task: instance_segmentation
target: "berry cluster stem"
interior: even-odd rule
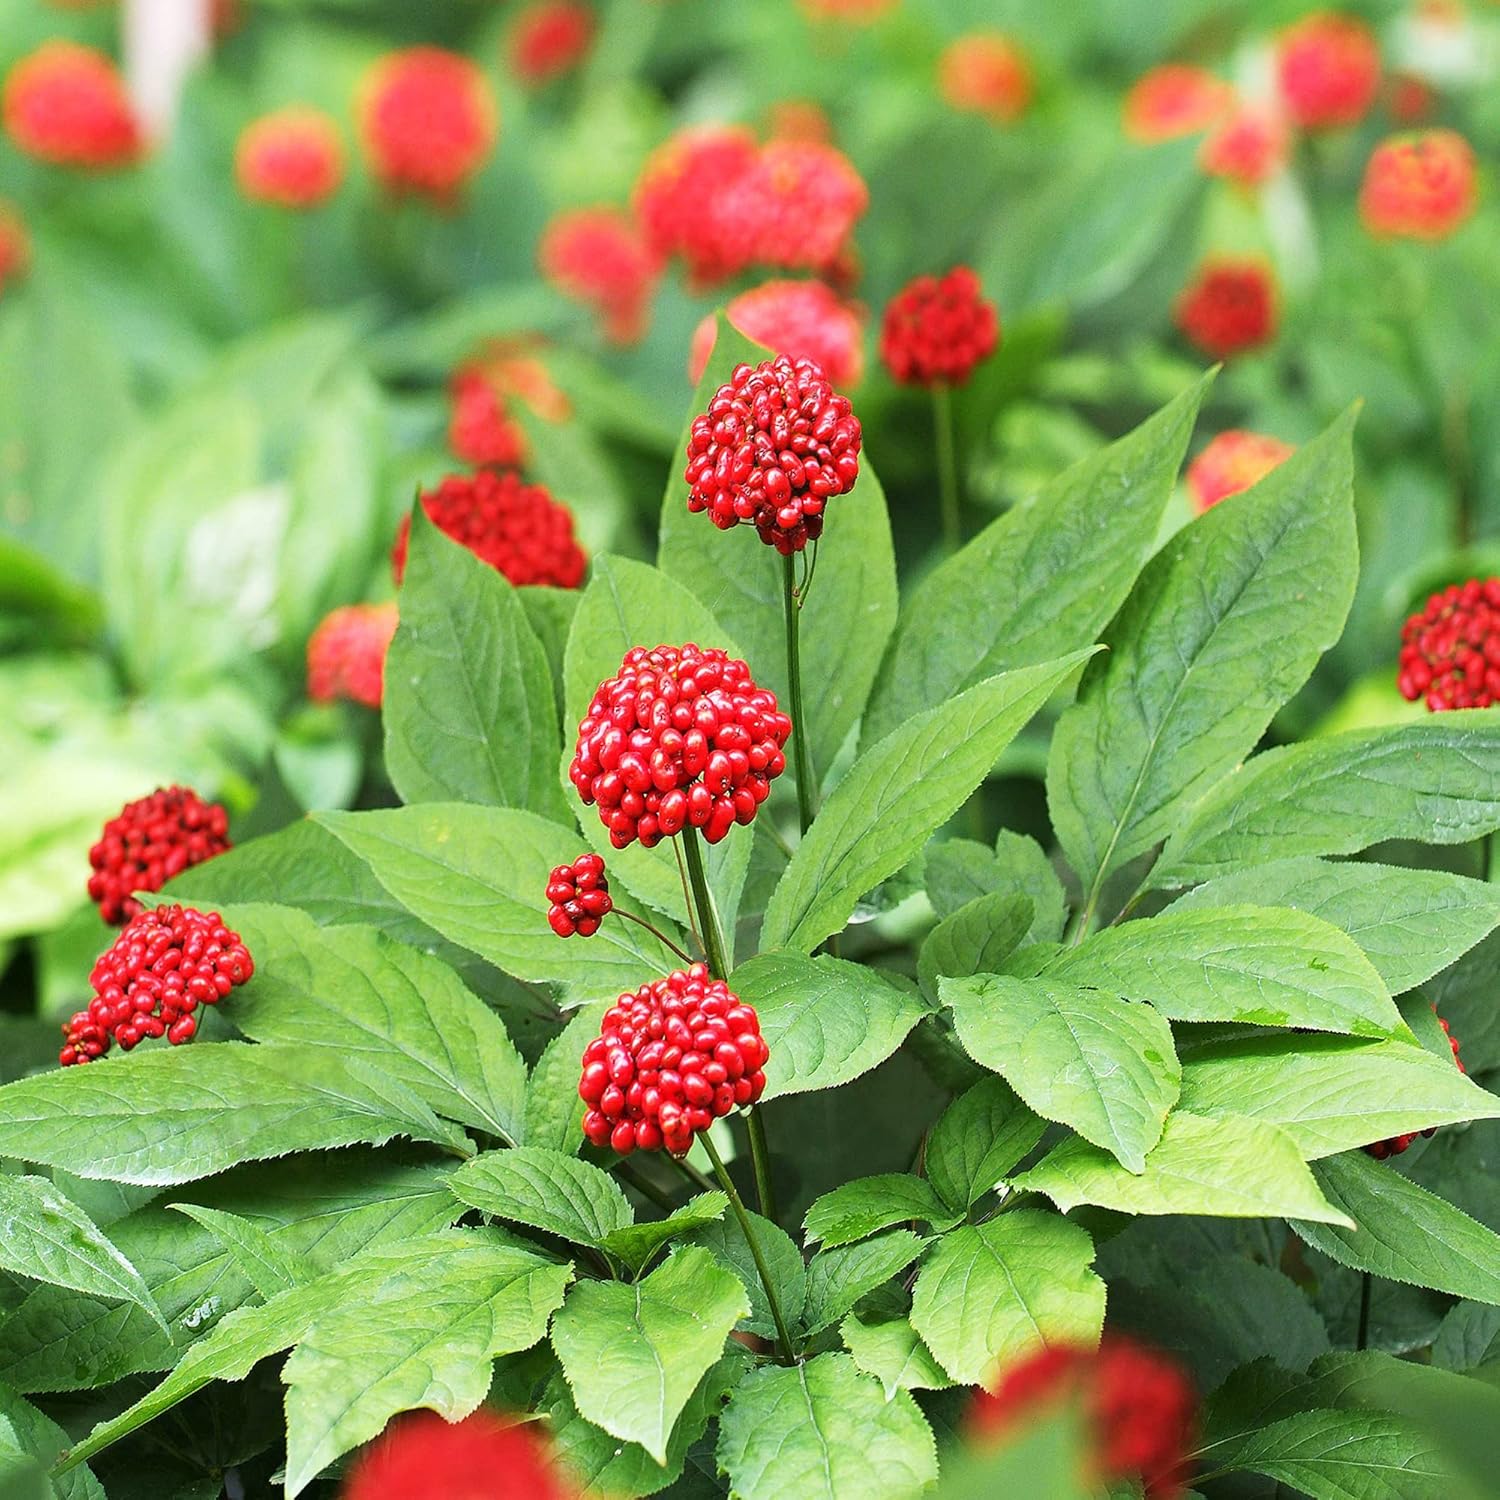
[[[943,535],[946,549],[950,554],[958,551],[962,544],[960,501],[951,395],[947,382],[937,381],[932,387],[939,489]]]
[[[793,1343],[783,1316],[776,1290],[756,1234],[744,1204],[709,1134],[705,1132],[699,1138],[710,1159],[719,1182],[729,1199],[746,1240],[766,1294],[777,1331],[779,1353],[782,1363],[789,1365],[794,1363]]]
[[[653,924],[647,920],[616,905],[613,909],[615,915],[625,918],[649,932],[664,946],[679,957],[685,965],[693,962],[688,954]]]
[[[795,762],[800,830],[805,838],[814,816],[814,787],[807,719],[804,711],[800,657],[800,604],[794,578],[795,557],[791,553],[782,556],[784,614],[791,717],[793,726],[791,738]]]

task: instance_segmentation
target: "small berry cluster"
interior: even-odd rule
[[[856,386],[863,373],[862,324],[860,314],[821,280],[774,280],[732,298],[723,310],[731,325],[748,338],[792,360],[808,359],[822,368],[834,386]],[[694,384],[702,377],[716,341],[717,323],[712,313],[704,317],[693,334],[688,372]]]
[[[1380,86],[1381,62],[1378,40],[1366,22],[1349,15],[1320,11],[1307,15],[1283,32],[1277,44],[1277,78],[1280,94],[1295,124],[1303,130],[1334,129],[1358,124],[1373,104]]]
[[[941,95],[952,108],[962,112],[976,113],[999,125],[1009,124],[1021,116],[1030,103],[1034,89],[1031,66],[1024,53],[1013,39],[999,32],[983,31],[963,35],[947,46],[938,62],[938,82]]]
[[[87,884],[88,896],[97,903],[103,921],[120,926],[143,910],[133,891],[156,891],[182,871],[229,850],[226,809],[216,803],[206,803],[190,788],[171,786],[127,804],[118,815],[106,822],[100,838],[88,852],[92,871]]]
[[[1186,483],[1195,509],[1201,513],[1229,497],[1250,488],[1292,454],[1293,447],[1273,437],[1241,429],[1229,429],[1215,436],[1187,468]]]
[[[1175,317],[1180,330],[1203,352],[1217,359],[1224,359],[1267,343],[1274,336],[1277,320],[1276,286],[1269,268],[1260,258],[1214,257],[1207,260],[1176,302]]]
[[[1384,1160],[1407,1151],[1419,1136],[1430,1137],[1435,1134],[1436,1127],[1430,1127],[1420,1132],[1405,1133],[1366,1145],[1364,1150],[1377,1160]],[[1461,1073],[1466,1073],[1466,1068],[1460,1056],[1460,1043],[1452,1034],[1447,1020],[1439,1016],[1438,1020],[1447,1039],[1455,1064]]]
[[[1121,1336],[1107,1334],[1098,1350],[1062,1344],[1048,1345],[1006,1369],[991,1391],[980,1391],[970,1411],[970,1427],[979,1441],[1002,1436],[1040,1411],[1071,1398],[1081,1402],[1090,1431],[1090,1470],[1103,1485],[1132,1479],[1142,1483],[1148,1500],[1174,1500],[1185,1493],[1196,1426],[1196,1397],[1186,1375],[1176,1363]]]
[[[847,399],[835,393],[821,368],[808,359],[793,360],[783,355],[754,366],[740,365],[691,425],[685,476],[689,487],[688,511],[705,512],[721,530],[743,523],[755,525],[762,540],[784,555],[799,551],[821,534],[826,500],[852,490],[857,478],[862,428]]]
[[[130,165],[140,157],[145,141],[120,74],[107,55],[67,40],[50,40],[17,63],[6,78],[3,96],[3,117],[6,130],[19,150],[44,161],[68,167],[101,170]]]
[[[1234,98],[1231,86],[1207,70],[1191,64],[1171,63],[1153,68],[1139,78],[1126,95],[1123,108],[1124,129],[1128,138],[1140,144],[1152,144],[1202,132],[1226,115]]]
[[[1287,163],[1291,145],[1291,133],[1280,111],[1260,105],[1241,104],[1206,137],[1199,154],[1199,163],[1206,174],[1225,179],[1245,189],[1252,189],[1264,183]]]
[[[915,385],[964,384],[976,366],[993,352],[998,342],[998,318],[994,304],[982,296],[978,275],[967,266],[957,266],[940,277],[925,275],[916,277],[893,298],[884,312],[880,349],[882,358],[898,382]]]
[[[1474,213],[1477,196],[1477,171],[1475,153],[1464,137],[1449,129],[1432,129],[1392,137],[1378,145],[1368,162],[1359,197],[1360,220],[1372,234],[1433,241],[1448,237]]]
[[[420,494],[424,512],[440,530],[494,568],[515,586],[542,584],[575,589],[583,579],[587,561],[574,536],[572,514],[542,487],[525,483],[515,472],[483,469],[471,475],[449,475],[436,488]],[[409,545],[410,516],[404,516],[392,549],[392,567],[398,585],[404,577]]]
[[[1403,627],[1397,681],[1400,693],[1411,702],[1423,697],[1432,711],[1489,707],[1500,701],[1500,576],[1483,580],[1473,579],[1431,595],[1425,608],[1409,617]]]
[[[619,674],[601,683],[580,726],[569,776],[585,805],[596,805],[614,847],[623,849],[638,839],[646,849],[690,826],[700,829],[708,843],[718,843],[735,823],[749,824],[787,763],[782,748],[793,730],[790,719],[778,710],[774,693],[757,687],[746,664],[718,649],[689,645],[631,649],[625,656]]]
[[[544,277],[566,296],[591,308],[606,342],[617,345],[636,344],[647,331],[650,306],[660,267],[629,211],[605,206],[566,211],[553,219],[542,236],[537,253]]]
[[[603,1018],[600,1035],[585,1048],[579,1095],[589,1107],[582,1122],[585,1135],[595,1146],[609,1146],[620,1154],[663,1148],[678,1157],[690,1151],[694,1136],[736,1108],[752,1104],[763,1094],[769,1049],[761,1036],[757,1014],[699,963],[622,996]]]
[[[309,640],[307,650],[307,693],[312,702],[327,702],[345,699],[373,708],[380,708],[383,698],[383,677],[386,654],[399,622],[397,604],[390,602],[377,604],[356,604],[335,609],[321,621]]]
[[[242,193],[250,200],[292,210],[308,210],[324,202],[338,189],[344,174],[344,150],[336,126],[326,114],[313,108],[295,106],[274,112],[250,123],[241,133],[235,150],[235,171]]]
[[[547,919],[555,934],[564,938],[574,935],[588,937],[597,932],[603,918],[613,910],[603,858],[595,853],[585,853],[568,864],[555,867],[551,872],[546,890],[549,905]]]
[[[526,442],[523,428],[510,416],[504,397],[483,371],[466,365],[455,372],[449,386],[452,405],[448,431],[449,446],[459,459],[473,466],[516,467],[526,458]]]
[[[134,915],[111,947],[96,962],[89,978],[95,996],[86,1010],[74,1014],[63,1028],[67,1040],[59,1055],[62,1066],[90,1063],[103,1055],[114,1041],[128,1051],[145,1038],[165,1036],[173,1046],[188,1042],[196,1032],[198,1005],[214,1005],[253,976],[254,964],[239,936],[224,926],[218,914],[166,904]]]
[[[540,87],[575,69],[586,56],[593,41],[596,25],[593,9],[577,0],[537,0],[517,14],[507,38],[507,60],[512,71],[521,82],[530,87]]]

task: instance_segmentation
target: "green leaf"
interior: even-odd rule
[[[1291,1137],[1271,1124],[1229,1116],[1211,1119],[1177,1110],[1169,1117],[1158,1145],[1147,1155],[1144,1172],[1137,1176],[1123,1169],[1109,1154],[1077,1138],[1062,1142],[1029,1171],[1012,1179],[1012,1187],[1043,1193],[1065,1213],[1082,1204],[1094,1204],[1128,1214],[1194,1214],[1222,1217],[1293,1217],[1348,1225],[1346,1215],[1326,1201]]]
[[[945,1202],[961,1213],[996,1186],[1041,1140],[1046,1123],[1026,1107],[1006,1082],[997,1076],[984,1078],[953,1101],[938,1120],[928,1141],[924,1162],[930,1180]]]
[[[403,802],[460,801],[526,809],[562,822],[569,815],[553,770],[562,745],[559,711],[547,658],[516,591],[498,571],[437,530],[420,504],[413,506],[408,568],[400,594],[400,624],[386,657],[383,714],[386,770]]]
[[[840,1334],[855,1363],[863,1372],[879,1378],[889,1401],[900,1390],[934,1390],[946,1388],[954,1384],[916,1332],[907,1317],[901,1316],[863,1318],[851,1312],[840,1324]]]
[[[1358,1041],[1344,1037],[1300,1035],[1229,1039],[1193,1049],[1184,1068],[1181,1107],[1199,1115],[1237,1115],[1258,1119],[1284,1128],[1306,1160],[1329,1156],[1396,1135],[1468,1120],[1500,1117],[1500,1099],[1477,1086],[1451,1063],[1411,1043]]]
[[[896,571],[885,496],[867,454],[861,454],[859,479],[853,491],[830,502],[818,551],[818,571],[798,618],[809,735],[815,771],[825,774],[863,710],[883,651],[897,620]],[[780,556],[745,525],[721,533],[704,515],[691,515],[686,508],[686,426],[668,474],[659,530],[658,567],[696,594],[743,648],[760,684],[774,691],[784,707],[788,702]],[[717,388],[728,381],[736,363],[759,363],[768,353],[735,330],[721,314],[714,349],[688,409],[693,415],[706,410]]]
[[[993,1376],[996,1367],[1052,1342],[1095,1343],[1103,1324],[1106,1286],[1090,1268],[1094,1255],[1093,1241],[1081,1227],[1038,1209],[1021,1208],[945,1235],[927,1256],[913,1290],[911,1323],[948,1374],[959,1383],[980,1384]]]
[[[531,1347],[544,1336],[549,1318],[562,1303],[572,1267],[548,1263],[523,1250],[506,1245],[476,1243],[401,1268],[319,1315],[285,1364],[287,1436],[286,1494],[294,1497],[338,1457],[381,1433],[392,1414],[417,1407],[431,1408],[450,1421],[459,1421],[479,1407],[491,1385],[493,1359]]]
[[[736,1388],[720,1420],[717,1462],[739,1500],[848,1500],[902,1500],[937,1479],[937,1457],[931,1429],[910,1395],[903,1391],[888,1401],[878,1381],[861,1374],[848,1355],[829,1353],[792,1368],[767,1366],[747,1376]]]
[[[1161,1136],[1163,1123],[1177,1098],[1181,1074],[1169,1024],[1159,1011],[1100,989],[1085,989],[1047,977],[1030,980],[983,974],[975,978],[943,980],[941,998],[952,1011],[959,1040],[974,1061],[1000,1074],[1031,1109],[1045,1118],[1069,1125],[1087,1140],[1110,1151],[1132,1172],[1143,1171],[1146,1156]]]
[[[1341,733],[1264,752],[1216,785],[1169,840],[1151,876],[1152,887],[1170,889],[1230,872],[1238,866],[1301,855],[1350,854],[1387,839],[1410,839],[1437,845],[1466,843],[1500,829],[1500,709],[1455,710],[1403,725]]]
[[[924,875],[927,894],[940,919],[947,919],[976,897],[992,894],[1023,894],[1031,897],[1035,911],[1032,926],[1022,941],[1027,944],[1057,941],[1063,934],[1067,908],[1067,897],[1047,855],[1033,838],[1002,829],[993,850],[969,839],[955,839],[929,845],[924,855]]]
[[[1087,650],[990,678],[902,724],[861,755],[827,801],[782,876],[768,906],[761,942],[765,948],[788,947],[805,953],[845,925],[861,895],[903,867],[918,852],[932,832],[956,812],[991,769],[1003,749],[1060,684],[1090,654]]]
[[[258,963],[255,979],[235,1001],[233,1017],[237,1028],[254,1040],[366,1060],[375,1069],[399,1080],[438,1114],[512,1141],[522,1135],[526,1069],[498,1017],[464,986],[452,969],[440,960],[364,926],[318,927],[307,914],[283,906],[226,907],[225,920],[242,935]]]
[[[1206,377],[1121,440],[1078,463],[997,521],[925,578],[904,608],[873,693],[863,729],[863,742],[871,745],[901,727],[922,710],[946,703],[965,689],[995,674],[1048,661],[1091,645],[1119,607],[1151,549],[1207,384]]]
[[[465,1164],[449,1180],[449,1187],[462,1202],[498,1218],[554,1234],[574,1243],[597,1248],[607,1234],[631,1225],[634,1216],[621,1188],[606,1172],[575,1157],[541,1147],[527,1146],[484,1153]]]
[[[949,1228],[962,1216],[948,1209],[929,1182],[909,1174],[891,1173],[856,1179],[816,1198],[804,1217],[804,1227],[809,1241],[821,1241],[826,1249],[852,1243],[893,1225],[909,1221],[927,1222],[940,1230]]]
[[[1442,871],[1303,857],[1276,861],[1220,877],[1190,891],[1173,904],[1172,911],[1248,904],[1298,909],[1332,924],[1346,933],[1370,959],[1391,994],[1399,995],[1433,978],[1500,925],[1500,887]]]
[[[143,1184],[190,1182],[244,1162],[357,1143],[382,1144],[398,1134],[468,1155],[464,1136],[441,1121],[405,1086],[353,1063],[287,1046],[226,1043],[184,1049],[172,1048],[19,1080],[0,1090],[0,1153],[65,1169],[82,1177]]]
[[[581,1008],[546,1048],[532,1070],[528,1083],[525,1110],[525,1138],[527,1143],[575,1155],[584,1142],[581,1125],[585,1107],[578,1093],[581,1054],[588,1042],[598,1035],[602,1015],[610,1001],[602,1001]]]
[[[1455,1306],[1446,1314],[1432,1346],[1433,1365],[1446,1369],[1465,1372],[1477,1371],[1500,1360],[1500,1307],[1465,1301]]]
[[[262,1298],[267,1301],[281,1292],[312,1279],[318,1273],[305,1258],[293,1254],[251,1219],[226,1211],[192,1203],[173,1203],[166,1205],[202,1225],[225,1250]]]
[[[805,1334],[811,1336],[841,1320],[861,1298],[906,1269],[922,1252],[928,1242],[905,1229],[896,1229],[854,1244],[820,1251],[808,1263],[805,1300],[801,1320]]]
[[[1147,1000],[1170,1018],[1189,1021],[1230,1021],[1344,1032],[1368,1036],[1408,1035],[1407,1029],[1378,972],[1350,938],[1325,921],[1298,911],[1252,905],[1186,910],[1171,909],[1155,917],[1113,926],[1050,958],[1044,968],[1047,977],[1103,987],[1133,999]]]
[[[731,1214],[693,1231],[689,1241],[707,1250],[738,1277],[749,1300],[750,1310],[738,1326],[769,1340],[778,1333],[760,1273],[737,1218]],[[782,1306],[792,1317],[805,1301],[806,1273],[801,1252],[783,1229],[751,1211],[747,1213]]]
[[[1328,1201],[1345,1212],[1358,1228],[1294,1222],[1292,1228],[1314,1248],[1352,1269],[1494,1305],[1500,1305],[1500,1236],[1382,1162],[1358,1151],[1319,1161],[1312,1170]]]
[[[577,834],[528,812],[451,803],[357,813],[319,813],[314,818],[368,864],[376,879],[407,909],[449,939],[523,981],[554,983],[577,999],[596,999],[630,989],[677,966],[675,955],[633,921],[608,921],[586,942],[561,942],[546,923],[544,892],[551,869],[578,854]],[[630,903],[617,895],[615,905],[632,910]]]
[[[939,977],[961,977],[996,972],[1034,926],[1035,908],[1028,894],[995,894],[977,897],[940,922],[925,939],[918,954],[918,975],[924,991],[935,999]]]
[[[689,1246],[677,1249],[667,1261],[636,1284],[579,1282],[552,1321],[552,1340],[581,1414],[616,1437],[639,1443],[660,1464],[665,1464],[671,1430],[701,1377],[719,1357],[726,1337],[750,1307],[739,1280],[702,1248]]]
[[[46,1500],[105,1500],[105,1492],[90,1470],[83,1466],[49,1478],[45,1472],[70,1443],[67,1432],[21,1395],[0,1385],[0,1492],[9,1500],[21,1500],[28,1492],[16,1486],[23,1477],[34,1477],[37,1482],[36,1494]]]
[[[5,1227],[0,1239],[0,1269],[71,1290],[139,1305],[164,1331],[167,1326],[140,1273],[82,1209],[44,1177],[0,1175],[0,1221]]]
[[[660,1248],[674,1239],[690,1235],[705,1225],[722,1219],[729,1206],[728,1196],[721,1192],[711,1191],[699,1194],[663,1219],[614,1229],[603,1236],[598,1243],[606,1252],[620,1259],[634,1272],[638,1272]]]
[[[1219,505],[1176,533],[1147,565],[1104,640],[1110,649],[1085,676],[1077,703],[1062,716],[1053,737],[1048,769],[1048,803],[1059,841],[1082,882],[1091,911],[1105,876],[1163,839],[1191,806],[1254,747],[1276,711],[1302,687],[1321,654],[1337,641],[1352,601],[1358,568],[1352,489],[1351,410],[1231,505]]]
[[[758,1012],[762,1034],[769,1047],[765,1098],[831,1088],[848,1082],[887,1060],[928,1009],[919,997],[886,981],[866,966],[824,956],[813,960],[789,953],[763,953],[735,969],[729,981],[734,993]]]

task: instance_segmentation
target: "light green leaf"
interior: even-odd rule
[[[871,745],[925,710],[1000,672],[1039,663],[1091,645],[1119,607],[1153,545],[1207,382],[1206,377],[1124,438],[1070,468],[1033,497],[998,520],[924,579],[904,608],[867,712],[862,741]]]
[[[617,1437],[638,1443],[660,1464],[666,1464],[668,1442],[673,1426],[702,1376],[719,1358],[727,1335],[750,1308],[740,1281],[703,1249],[691,1246],[680,1248],[651,1274],[635,1284],[579,1282],[553,1320],[552,1339],[578,1409],[586,1418]]]
[[[1034,925],[1035,908],[1028,894],[994,894],[977,897],[940,922],[923,942],[918,955],[918,975],[924,991],[935,999],[939,977],[965,977],[976,974],[998,972],[1005,959],[1019,946]]]
[[[862,1297],[906,1269],[922,1252],[928,1242],[905,1229],[896,1229],[856,1243],[821,1251],[812,1258],[807,1267],[806,1293],[801,1320],[805,1333],[810,1336],[841,1320]]]
[[[614,1229],[602,1237],[598,1244],[608,1253],[618,1258],[634,1272],[638,1272],[662,1246],[674,1239],[690,1235],[705,1225],[722,1219],[729,1206],[728,1197],[721,1191],[700,1193],[663,1219]]]
[[[866,966],[823,956],[813,960],[789,953],[763,953],[734,970],[729,985],[742,1000],[756,1009],[769,1053],[765,1099],[839,1086],[874,1068],[892,1055],[928,1009],[919,997],[888,982]]]
[[[386,657],[383,714],[386,768],[402,802],[461,801],[527,809],[562,822],[569,814],[553,770],[561,747],[561,724],[548,661],[516,591],[499,572],[462,545],[442,535],[420,504],[414,506],[407,570],[400,594],[400,624]]]
[[[889,1173],[856,1179],[818,1197],[809,1208],[803,1222],[809,1242],[820,1241],[829,1249],[862,1239],[878,1231],[906,1221],[925,1221],[940,1230],[952,1227],[961,1215],[949,1210],[929,1182],[907,1173]]]
[[[999,1183],[1041,1140],[1046,1122],[1025,1106],[1002,1078],[986,1077],[955,1099],[939,1118],[928,1141],[925,1160],[928,1177],[945,1202],[962,1213]]]
[[[381,1144],[398,1135],[443,1146],[459,1155],[470,1154],[465,1138],[398,1082],[321,1051],[311,1055],[291,1046],[226,1043],[157,1051],[19,1080],[0,1090],[0,1153],[65,1169],[82,1177],[143,1184],[189,1183],[244,1162],[358,1143]]]
[[[48,1500],[105,1500],[105,1492],[90,1470],[81,1466],[61,1475],[47,1476],[46,1472],[58,1455],[70,1445],[67,1432],[26,1399],[7,1387],[0,1386],[0,1492],[9,1500],[22,1500],[29,1492],[19,1486],[23,1479],[34,1478],[37,1485],[36,1494]]]
[[[524,811],[449,803],[356,813],[319,813],[314,818],[368,864],[376,879],[407,909],[446,937],[521,980],[558,984],[568,996],[583,1000],[609,997],[675,968],[676,956],[633,921],[607,921],[588,941],[560,941],[547,925],[545,891],[551,868],[577,857],[579,837],[561,826]],[[621,895],[615,905],[632,909]]]
[[[1500,924],[1500,887],[1447,872],[1349,861],[1300,857],[1263,864],[1212,880],[1180,897],[1172,911],[1247,904],[1294,908],[1327,921],[1345,932],[1365,952],[1393,996],[1420,985],[1447,967]]]
[[[1345,732],[1263,752],[1220,782],[1169,840],[1150,878],[1153,888],[1171,889],[1224,874],[1239,866],[1301,855],[1350,854],[1387,839],[1409,839],[1440,845],[1471,842],[1500,828],[1500,708],[1450,711],[1398,726]]]
[[[191,1203],[172,1203],[166,1205],[202,1225],[219,1243],[264,1300],[314,1278],[318,1272],[309,1261],[294,1254],[251,1219],[219,1209]]]
[[[911,1323],[948,1374],[959,1383],[978,1384],[992,1377],[997,1367],[1051,1342],[1095,1343],[1103,1325],[1106,1286],[1090,1268],[1095,1253],[1092,1239],[1082,1228],[1050,1213],[1023,1207],[945,1235],[927,1256],[913,1290]]]
[[[1189,807],[1254,747],[1276,711],[1303,685],[1321,654],[1338,640],[1352,600],[1358,568],[1352,492],[1351,410],[1231,505],[1218,505],[1173,536],[1149,562],[1104,639],[1111,650],[1086,674],[1077,703],[1062,716],[1053,738],[1048,770],[1048,803],[1059,841],[1083,883],[1091,910],[1105,876],[1163,839]]]
[[[1395,1135],[1468,1120],[1500,1117],[1500,1098],[1478,1087],[1445,1058],[1436,1057],[1414,1043],[1361,1041],[1343,1037],[1301,1035],[1248,1037],[1217,1042],[1194,1049],[1184,1067],[1181,1107],[1199,1115],[1239,1115],[1282,1126],[1306,1160],[1329,1156]]]
[[[1047,977],[1026,980],[992,974],[941,981],[941,997],[953,1014],[959,1040],[974,1060],[1000,1074],[1036,1114],[1069,1125],[1087,1140],[1110,1151],[1132,1172],[1140,1172],[1178,1095],[1181,1072],[1168,1023],[1159,1011],[1100,989],[1085,989]]]
[[[1250,905],[1188,910],[1170,909],[1158,916],[1111,927],[1052,957],[1043,970],[1049,978],[1103,987],[1133,999],[1146,1000],[1172,1019],[1191,1021],[1232,1021],[1353,1033],[1372,1037],[1409,1034],[1378,972],[1350,938],[1322,919],[1297,911]]]
[[[1128,1214],[1194,1214],[1222,1217],[1294,1217],[1347,1225],[1352,1221],[1325,1200],[1291,1137],[1271,1124],[1229,1116],[1211,1119],[1176,1110],[1169,1118],[1159,1143],[1147,1157],[1143,1174],[1133,1176],[1107,1154],[1076,1137],[1062,1142],[1035,1167],[1012,1180],[1012,1187],[1043,1193],[1065,1213],[1082,1204],[1094,1204]]]
[[[840,1334],[855,1363],[862,1371],[880,1379],[888,1401],[900,1390],[934,1390],[947,1388],[953,1384],[906,1318],[902,1316],[863,1318],[851,1312],[840,1324]]]
[[[1031,897],[1035,910],[1033,925],[1023,940],[1024,945],[1060,940],[1066,918],[1067,896],[1047,854],[1033,838],[1002,829],[993,850],[966,838],[930,844],[924,854],[924,875],[927,894],[940,919],[950,917],[971,900],[988,894],[1023,894]]]
[[[0,1175],[0,1269],[72,1291],[137,1304],[165,1331],[165,1321],[140,1273],[82,1209],[44,1177]]]
[[[783,874],[767,908],[762,944],[766,948],[786,947],[807,953],[846,923],[861,895],[903,867],[984,779],[1007,744],[1090,652],[1086,650],[988,679],[906,722],[862,754],[829,798]]]
[[[1500,1305],[1500,1236],[1440,1198],[1409,1180],[1391,1167],[1358,1151],[1320,1160],[1312,1169],[1324,1195],[1359,1227],[1353,1229],[1293,1221],[1294,1230],[1314,1248],[1352,1269],[1494,1305]]]
[[[541,1147],[527,1146],[484,1153],[466,1164],[448,1180],[452,1191],[462,1202],[498,1218],[555,1234],[571,1242],[597,1248],[607,1234],[630,1226],[634,1216],[620,1187],[604,1170],[569,1155]]]
[[[226,907],[225,920],[242,935],[258,963],[255,979],[235,1000],[234,1019],[239,1030],[257,1041],[288,1044],[308,1053],[329,1052],[365,1060],[374,1068],[399,1080],[441,1115],[512,1141],[522,1136],[526,1071],[499,1018],[440,960],[361,925],[321,928],[308,916],[287,906]]]
[[[610,1001],[602,1001],[582,1007],[548,1045],[533,1068],[528,1082],[525,1109],[525,1138],[527,1143],[575,1155],[584,1142],[581,1125],[585,1107],[578,1093],[581,1055],[587,1043],[599,1034],[600,1020]]]
[[[739,1500],[848,1500],[903,1500],[937,1478],[937,1457],[931,1429],[910,1395],[904,1390],[888,1401],[878,1381],[862,1374],[846,1354],[824,1354],[793,1368],[766,1366],[746,1377],[736,1388],[720,1420],[717,1462]]]
[[[778,1332],[760,1273],[736,1216],[727,1215],[692,1232],[689,1241],[712,1253],[715,1260],[731,1269],[740,1281],[749,1300],[750,1310],[738,1326],[769,1340]],[[805,1301],[806,1273],[801,1252],[784,1230],[750,1210],[748,1216],[783,1309],[793,1320]]]

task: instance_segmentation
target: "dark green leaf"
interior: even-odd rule
[[[961,1212],[991,1190],[1040,1142],[1046,1123],[1023,1104],[1005,1081],[996,1076],[982,1079],[949,1105],[937,1122],[928,1141],[925,1160],[928,1177],[944,1200]]]

